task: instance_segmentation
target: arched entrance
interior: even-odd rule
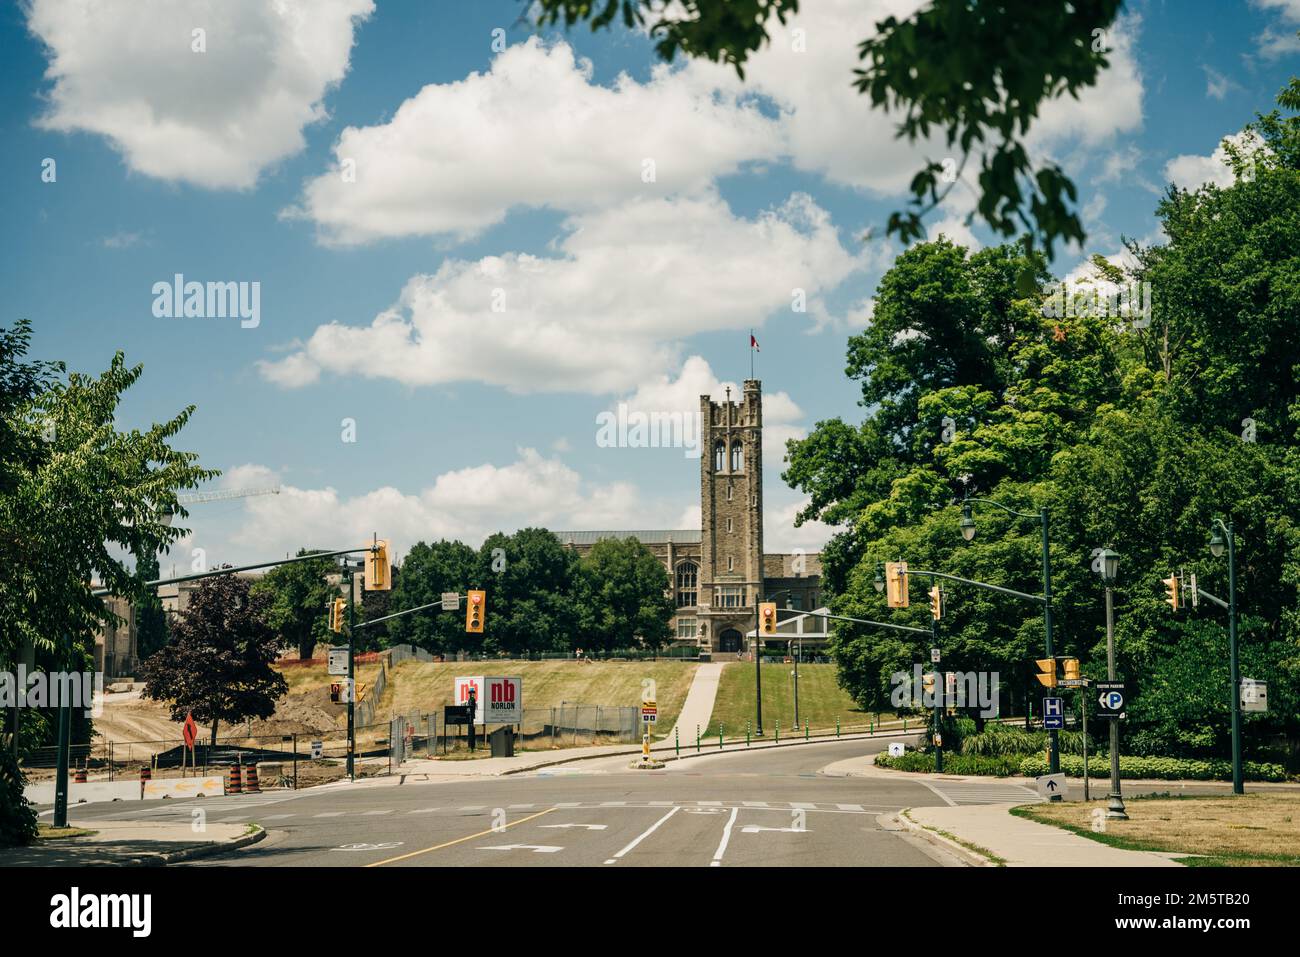
[[[734,629],[727,629],[720,633],[719,642],[719,651],[723,653],[735,653],[741,650],[743,641],[743,637],[740,632]]]

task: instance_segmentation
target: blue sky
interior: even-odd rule
[[[72,3],[36,0],[0,10],[0,164],[6,185],[0,244],[6,323],[27,316],[36,325],[35,354],[99,372],[119,348],[146,372],[123,406],[123,427],[145,425],[193,402],[199,409],[180,441],[237,488],[283,484],[282,495],[195,508],[175,561],[202,547],[209,561],[246,561],[305,545],[340,546],[375,529],[403,550],[416,540],[452,536],[476,543],[493,529],[690,527],[698,507],[697,461],[678,449],[599,447],[595,417],[625,401],[639,411],[694,411],[699,396],[748,377],[750,326],[762,344],[756,367],[767,395],[767,548],[819,548],[827,530],[789,523],[800,497],[779,480],[781,442],[836,414],[857,420],[856,387],[843,377],[845,339],[870,318],[870,295],[898,247],[861,237],[902,203],[906,181],[925,159],[948,155],[942,145],[894,142],[891,117],[870,111],[850,87],[855,44],[885,12],[907,13],[917,0],[805,0],[805,11],[751,66],[746,84],[711,64],[659,65],[646,38],[623,31],[539,35],[519,21],[516,0],[327,0],[275,9],[259,0],[106,0],[89,16]],[[1297,71],[1300,0],[1233,2],[1131,2],[1110,37],[1113,65],[1094,92],[1049,105],[1030,140],[1036,156],[1058,160],[1077,183],[1093,254],[1117,255],[1122,237],[1160,241],[1153,207],[1168,181],[1189,187],[1227,175],[1213,154]],[[260,320],[155,317],[152,287],[179,272],[188,280],[260,283]],[[992,238],[963,224],[971,192],[959,189],[929,225],[975,247]],[[1062,276],[1078,267],[1085,251],[1070,249],[1056,263]],[[356,442],[342,441],[344,419],[355,420]],[[807,311],[791,309],[793,290],[804,290]]]

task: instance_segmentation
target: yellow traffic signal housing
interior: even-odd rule
[[[773,602],[767,602],[765,603],[760,603],[759,609],[760,625],[760,632],[765,635],[772,635],[776,634],[777,616],[777,605]]]
[[[386,591],[391,590],[391,568],[388,555],[388,540],[378,540],[366,554],[365,561],[365,589],[372,591]]]
[[[1172,609],[1176,611],[1180,609],[1182,604],[1179,577],[1171,573],[1170,577],[1162,580],[1167,592],[1166,602],[1170,604]]]
[[[346,602],[344,598],[338,597],[332,600],[329,613],[329,629],[337,634],[343,631]]]
[[[1070,658],[1063,661],[1063,668],[1064,672],[1063,677],[1067,680],[1077,680],[1081,677],[1079,663],[1078,659]]]
[[[889,608],[905,608],[909,606],[907,571],[907,562],[893,562],[885,564],[887,591],[887,600]]]
[[[929,591],[932,618],[937,621],[941,619],[943,614],[943,597],[941,589],[939,585],[935,584]]]
[[[479,634],[483,633],[485,616],[485,592],[481,590],[468,590],[467,595],[465,628],[467,633]]]
[[[1053,688],[1057,686],[1057,662],[1052,658],[1035,660],[1040,672],[1035,676],[1040,683],[1046,687]]]

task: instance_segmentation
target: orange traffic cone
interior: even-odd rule
[[[252,764],[247,768],[244,786],[244,793],[260,793],[258,774],[258,769],[256,764]]]
[[[242,793],[242,782],[241,778],[242,774],[240,765],[238,763],[231,765],[228,774],[227,794],[237,794]]]

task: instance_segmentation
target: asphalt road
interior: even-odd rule
[[[426,783],[382,784],[182,801],[87,805],[72,810],[73,823],[92,826],[99,817],[133,820],[190,820],[199,809],[213,822],[254,822],[267,829],[268,838],[243,850],[195,862],[193,866],[638,866],[932,866],[959,863],[927,843],[888,827],[887,817],[902,807],[946,804],[945,798],[922,783],[905,780],[826,776],[818,770],[834,762],[879,751],[887,741],[856,741],[798,746],[761,752],[734,752],[673,762],[663,771],[630,771],[625,757],[587,761],[526,774]],[[1025,799],[1027,791],[1007,785],[957,800]]]

